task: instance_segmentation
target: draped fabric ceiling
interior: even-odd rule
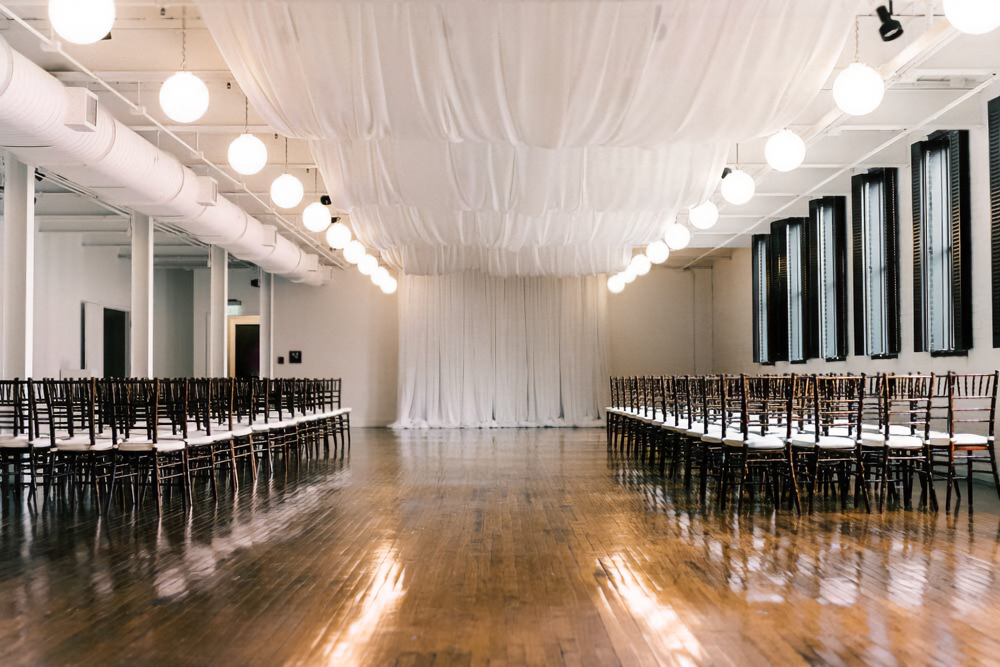
[[[584,275],[622,270],[633,249],[659,238],[677,214],[705,200],[717,187],[729,148],[737,142],[773,133],[792,122],[826,82],[864,4],[863,0],[674,0],[670,2],[557,1],[395,2],[201,0],[202,15],[249,101],[271,126],[288,136],[308,139],[336,208],[347,213],[358,239],[405,273],[428,275],[477,270],[499,276]]]

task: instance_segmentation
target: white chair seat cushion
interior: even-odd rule
[[[909,435],[890,435],[886,443],[890,448],[897,449],[920,449],[924,445],[923,441],[920,437]]]
[[[673,431],[685,432],[689,429],[689,425],[686,419],[681,419],[675,424],[672,420],[668,419],[669,420],[662,424],[662,428],[667,429]]]
[[[270,422],[272,423],[266,423],[254,424],[251,428],[254,433],[261,432],[266,432],[271,430],[276,427],[276,423]]]
[[[862,444],[869,447],[884,446],[885,438],[882,433],[863,430],[861,434]]]
[[[253,431],[252,427],[244,426],[245,427],[235,428],[231,433],[232,437],[236,438],[240,438],[247,437],[252,435]]]
[[[161,441],[156,443],[155,448],[157,452],[165,453],[183,451],[186,446],[184,442],[174,441]]]
[[[983,435],[963,433],[956,433],[954,436],[954,442],[957,447],[985,447],[989,444],[987,436]],[[946,433],[932,431],[930,434],[930,445],[937,447],[948,447],[952,438]]]
[[[818,444],[812,436],[805,434],[793,436],[792,441],[792,446],[803,448],[813,448],[818,446],[821,449],[836,449],[849,450],[854,449],[856,442],[852,439],[847,437],[835,436],[820,436]]]
[[[124,452],[148,452],[153,450],[154,444],[149,438],[143,437],[134,437],[123,441],[118,444],[119,451]]]
[[[721,429],[717,430],[711,430],[707,433],[702,435],[700,439],[703,442],[709,444],[721,444],[722,440]]]
[[[0,448],[28,448],[31,444],[26,436],[17,436],[5,435],[0,437]],[[45,440],[46,446],[50,444],[48,440]]]
[[[191,433],[185,442],[187,446],[194,447],[212,444],[228,440],[231,435],[227,432],[218,432],[207,435],[202,432]]]
[[[783,449],[785,445],[783,441],[780,437],[773,435],[750,435],[745,441],[741,435],[736,437],[726,437],[723,443],[728,446],[741,448],[745,446],[750,449],[769,450],[776,450]]]
[[[110,451],[113,447],[113,442],[109,439],[98,439],[92,447],[89,436],[72,436],[74,437],[57,438],[55,442],[57,450],[65,452]]]

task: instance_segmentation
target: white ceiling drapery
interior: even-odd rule
[[[332,196],[349,215],[358,235],[393,261],[410,256],[405,270],[428,274],[454,265],[492,271],[512,266],[525,275],[617,270],[623,253],[605,251],[646,244],[660,235],[676,213],[702,201],[717,185],[726,151],[733,143],[777,131],[792,122],[828,80],[863,0],[709,0],[662,2],[348,2],[201,0],[202,15],[241,86],[265,121],[287,135],[308,139]],[[594,266],[602,251],[615,257],[610,265]],[[568,257],[590,258],[574,264]]]

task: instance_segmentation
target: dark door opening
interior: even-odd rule
[[[128,376],[128,313],[124,311],[104,308],[104,377],[108,378],[113,377],[123,378]]]
[[[235,348],[233,373],[236,378],[260,377],[260,324],[235,324],[234,348]]]

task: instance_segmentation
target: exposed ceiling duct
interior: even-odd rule
[[[111,204],[129,208],[180,228],[200,240],[227,249],[234,257],[256,264],[264,270],[297,282],[318,285],[328,281],[332,268],[319,265],[319,259],[278,234],[275,226],[265,225],[219,194],[215,180],[198,175],[175,157],[153,145],[104,110],[93,93],[83,88],[69,88],[19,53],[0,36],[0,146],[28,164],[46,168],[86,188]]]

